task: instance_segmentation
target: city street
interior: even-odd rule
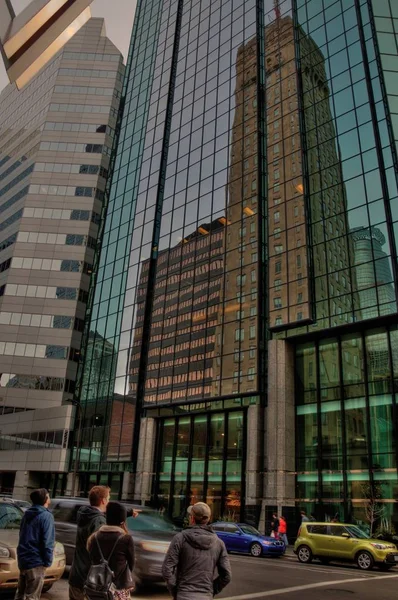
[[[300,564],[294,557],[287,557],[280,559],[251,558],[237,555],[230,557],[233,570],[233,581],[219,597],[225,600],[257,600],[280,597],[289,600],[302,600],[305,594],[306,600],[324,600],[335,598],[342,600],[349,600],[355,595],[361,600],[390,600],[395,597],[398,578],[398,569],[394,569],[388,573],[383,573],[376,569],[368,573],[361,572],[355,566],[347,565],[333,565],[326,567],[316,562],[308,566]],[[164,586],[158,585],[134,595],[135,600],[166,600],[169,596]],[[67,600],[67,580],[63,579],[55,585],[51,591],[42,596],[42,600]]]

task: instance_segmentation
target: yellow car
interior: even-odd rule
[[[23,512],[17,505],[3,500],[0,504],[0,590],[11,590],[16,588],[18,584],[19,572],[16,553],[19,537],[19,530]],[[65,569],[65,553],[63,545],[58,542],[56,541],[52,566],[46,569],[43,591],[48,591],[57,580],[61,578]]]
[[[318,558],[323,564],[327,564],[331,561],[347,561],[356,563],[361,570],[371,570],[376,564],[381,570],[386,571],[398,564],[398,551],[394,544],[370,538],[356,526],[350,524],[305,522],[300,527],[294,550],[300,562],[309,564],[314,558]]]

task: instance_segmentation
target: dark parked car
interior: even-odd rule
[[[272,537],[265,536],[252,526],[244,523],[216,522],[212,526],[218,537],[224,541],[228,552],[248,553],[254,556],[273,556],[278,557],[283,555],[286,549],[283,542]]]
[[[178,530],[167,517],[160,514],[155,510],[145,507],[126,503],[127,508],[139,511],[138,518],[128,517],[127,522],[128,528],[132,533],[135,546],[136,558],[134,574],[137,585],[143,585],[154,582],[163,581],[161,571],[164,558],[172,538]],[[80,507],[88,504],[88,500],[81,498],[54,498],[50,507],[54,516],[57,538],[65,547],[67,567],[71,565],[74,553],[77,527],[76,520],[77,513]]]

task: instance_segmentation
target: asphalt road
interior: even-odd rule
[[[260,600],[270,598],[279,598],[283,600],[318,600],[352,600],[355,596],[360,600],[390,600],[395,597],[398,581],[398,568],[394,568],[388,573],[382,573],[376,568],[370,572],[362,572],[354,566],[346,565],[336,565],[324,566],[316,562],[310,565],[301,565],[295,557],[276,559],[255,558],[234,555],[230,557],[233,571],[233,579],[231,583],[218,598],[226,600]],[[157,585],[134,596],[135,600],[166,600],[170,597],[163,585]],[[42,596],[42,600],[68,600],[68,587],[66,578],[54,584],[53,589]]]

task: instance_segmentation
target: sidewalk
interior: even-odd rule
[[[283,557],[291,560],[297,560],[297,556],[294,553],[293,549],[293,545],[289,545],[286,549],[286,551]]]

